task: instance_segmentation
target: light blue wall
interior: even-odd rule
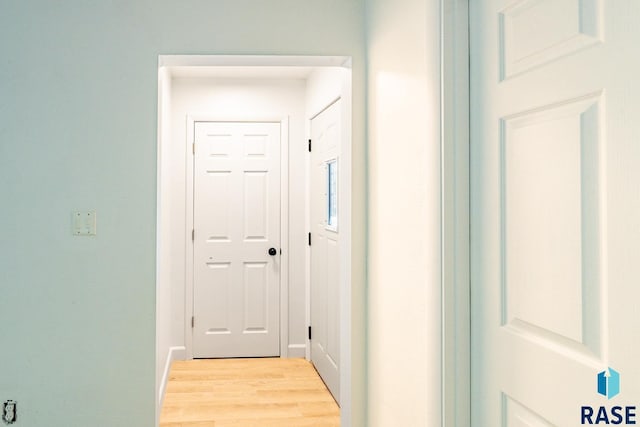
[[[0,0],[0,281],[0,400],[17,399],[21,426],[142,427],[154,425],[155,348],[155,253],[156,203],[157,58],[159,54],[276,54],[349,55],[354,57],[354,158],[360,158],[353,185],[364,187],[364,53],[362,0],[110,0]],[[70,212],[77,209],[96,209],[99,234],[95,237],[71,237]],[[363,214],[364,195],[355,197],[356,213]],[[356,241],[364,240],[364,224],[354,231]],[[356,284],[355,296],[362,298],[362,284]],[[363,258],[364,247],[356,247],[355,255]],[[355,373],[356,381],[362,380],[362,373]],[[354,275],[364,277],[361,268]],[[355,321],[363,329],[362,318]]]

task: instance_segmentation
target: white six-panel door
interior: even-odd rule
[[[476,427],[581,426],[581,407],[640,405],[640,325],[637,308],[640,295],[640,69],[640,2],[633,0],[471,0],[471,219],[472,331],[472,419]],[[610,367],[620,373],[620,394],[610,399],[597,393],[597,374]]]
[[[280,234],[280,123],[245,123],[195,122],[194,187],[194,219],[193,354],[195,358],[279,356]],[[274,248],[275,254],[269,255],[269,248]]]
[[[339,356],[340,352],[339,341],[339,225],[331,221],[336,221],[337,182],[339,178],[339,157],[341,129],[340,115],[342,102],[338,100],[311,121],[311,130],[312,142],[310,179],[311,267],[311,325],[312,329],[311,348],[311,360],[335,399],[339,403]],[[331,171],[333,188],[329,189]]]

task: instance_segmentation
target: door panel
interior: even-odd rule
[[[196,122],[195,127],[194,204],[194,315],[193,342],[194,358],[279,356],[280,225],[280,123],[238,123]],[[274,257],[267,254],[270,247],[279,249]]]
[[[332,216],[332,203],[336,203],[337,195],[330,197],[337,188],[337,180],[330,191],[329,163],[334,168],[338,167],[340,140],[340,123],[341,101],[337,101],[312,120],[311,125],[312,142],[311,163],[311,190],[310,217],[312,238],[311,253],[311,324],[312,328],[311,351],[311,360],[335,399],[339,404],[339,353],[339,244],[340,240],[339,227],[328,222],[335,221],[335,209]],[[339,171],[335,171],[332,179],[338,179]]]
[[[267,228],[269,194],[268,193],[268,172],[257,171],[259,172],[244,172],[244,241],[266,241],[268,233]]]
[[[499,30],[501,78],[503,80],[554,60],[568,55],[581,49],[601,42],[601,29],[599,0],[526,0],[522,1],[500,2],[499,21]]]
[[[636,44],[640,31],[630,16],[638,17],[640,3],[628,0],[612,2],[596,0],[471,0],[471,244],[472,306],[472,418],[476,426],[580,426],[580,407],[610,405],[607,398],[598,394],[597,375],[610,367],[621,373],[625,386],[615,402],[619,406],[636,405],[640,397],[640,372],[635,361],[640,357],[639,322],[630,323],[640,292],[635,284],[640,277],[637,255],[640,242],[640,206],[637,188],[640,126],[627,115],[640,112],[640,87],[635,76],[640,70]]]

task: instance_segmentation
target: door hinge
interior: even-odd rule
[[[195,154],[195,143],[192,143],[192,153]]]
[[[195,231],[196,230],[192,229],[192,241],[196,240],[195,239]]]
[[[312,141],[310,138],[308,141],[308,151],[311,152],[312,150]]]
[[[308,326],[308,339],[311,340],[312,338],[312,330],[311,326]]]
[[[308,236],[308,245],[311,246],[311,234],[309,231]]]
[[[195,318],[196,317],[192,316],[191,321],[191,327],[194,328],[195,324]]]

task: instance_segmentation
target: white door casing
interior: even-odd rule
[[[193,339],[193,356],[197,358],[222,357],[258,357],[279,355],[280,244],[280,123],[246,122],[196,122],[194,130],[194,204],[193,208],[194,234]],[[268,254],[270,247],[275,249],[275,255]]]
[[[640,343],[640,327],[635,310],[639,296],[640,263],[637,258],[640,241],[640,143],[640,83],[640,57],[638,53],[640,2],[629,0],[490,0],[470,2],[471,108],[471,277],[472,299],[472,419],[475,426],[580,426],[582,406],[637,405],[640,400]],[[597,374],[610,366],[621,374],[621,392],[613,401],[597,393]]]
[[[312,148],[310,156],[310,187],[311,265],[310,271],[311,283],[311,360],[327,386],[338,403],[340,402],[340,319],[339,312],[340,306],[339,267],[340,243],[339,224],[329,224],[330,209],[329,184],[329,162],[334,170],[333,179],[339,179],[339,158],[341,131],[341,100],[332,104],[311,120],[311,132]],[[338,186],[334,180],[334,191]],[[332,203],[338,199],[336,193]]]

